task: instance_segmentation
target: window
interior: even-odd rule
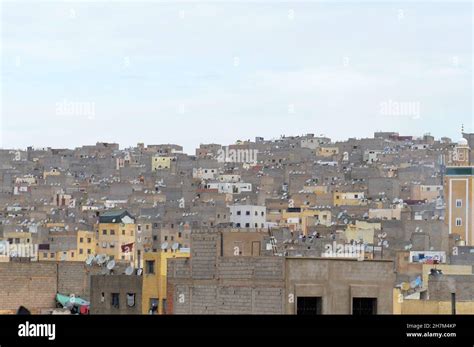
[[[262,211],[261,214],[261,216],[264,216],[265,214],[266,213]]]
[[[246,215],[249,216],[250,216],[250,211],[246,211]]]
[[[115,230],[110,230],[110,235],[115,235]]]
[[[87,249],[87,254],[90,255],[91,253],[91,249]]]
[[[107,235],[107,230],[102,230],[102,234],[105,235]]]
[[[181,238],[182,236],[182,232],[178,232],[178,237]]]
[[[255,211],[255,216],[258,216],[258,211]]]
[[[373,315],[377,314],[377,299],[375,298],[353,298],[352,310],[352,314],[355,315]]]
[[[79,249],[79,254],[81,254],[82,256],[83,252],[83,249],[81,249],[83,248]]]
[[[120,303],[119,297],[120,299],[119,293],[111,293],[111,306],[118,309],[120,307]]]
[[[237,215],[241,216],[239,215],[241,215],[241,211],[237,211]]]
[[[455,220],[456,226],[462,226],[462,219],[460,218],[456,218],[456,222]]]
[[[322,313],[322,298],[320,297],[297,297],[297,315],[321,315]]]
[[[134,232],[132,229],[130,232],[130,236],[134,236]]]
[[[155,261],[153,261],[147,260],[146,263],[146,274],[154,274],[155,272],[154,268],[155,266]]]
[[[462,200],[460,199],[456,199],[456,207],[458,208],[462,207]]]
[[[250,223],[246,223],[245,226],[247,228],[251,227],[250,226]]]
[[[83,238],[81,237],[79,241],[81,243],[83,243]]]
[[[91,243],[91,238],[87,238],[87,243]]]

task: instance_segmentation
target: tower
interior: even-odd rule
[[[444,188],[446,201],[446,212],[445,221],[448,226],[449,233],[459,235],[464,241],[466,245],[474,245],[474,166],[470,166],[469,154],[470,150],[467,139],[462,138],[454,149],[449,166],[446,168],[444,184]]]

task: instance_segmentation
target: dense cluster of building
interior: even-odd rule
[[[145,145],[122,149],[115,143],[104,143],[72,149],[30,148],[23,150],[0,150],[0,313],[15,313],[21,306],[33,313],[214,314],[347,314],[474,313],[474,175],[473,158],[474,134],[463,133],[462,139],[454,142],[447,138],[402,136],[394,132],[375,132],[374,137],[336,142],[324,136],[307,135],[243,141],[230,145],[202,144],[193,155],[185,154],[179,144]]]

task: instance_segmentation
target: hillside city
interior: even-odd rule
[[[372,138],[350,138],[344,141],[334,141],[322,135],[283,136],[270,140],[259,137],[226,145],[210,143],[200,145],[193,154],[185,154],[180,144],[141,144],[123,149],[116,143],[98,143],[75,148],[0,149],[0,314],[16,314],[20,310],[33,314],[427,314],[474,313],[474,156],[474,134],[461,131],[460,139],[436,138],[429,134],[418,136],[376,131]]]

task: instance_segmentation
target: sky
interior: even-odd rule
[[[313,1],[269,3],[261,0],[242,3],[228,1],[192,2],[83,2],[3,1],[1,5],[0,62],[1,93],[0,148],[24,148],[28,146],[70,148],[99,141],[116,142],[123,148],[142,142],[149,144],[172,143],[183,145],[186,152],[191,153],[202,143],[228,144],[261,136],[267,139],[310,133],[327,135],[334,140],[369,137],[376,131],[397,131],[401,134],[421,136],[428,132],[437,137],[447,136],[455,140],[459,139],[462,123],[466,132],[474,132],[472,63],[473,11],[471,1],[458,3],[429,1],[413,4],[407,1],[390,3],[364,2],[333,3]]]

